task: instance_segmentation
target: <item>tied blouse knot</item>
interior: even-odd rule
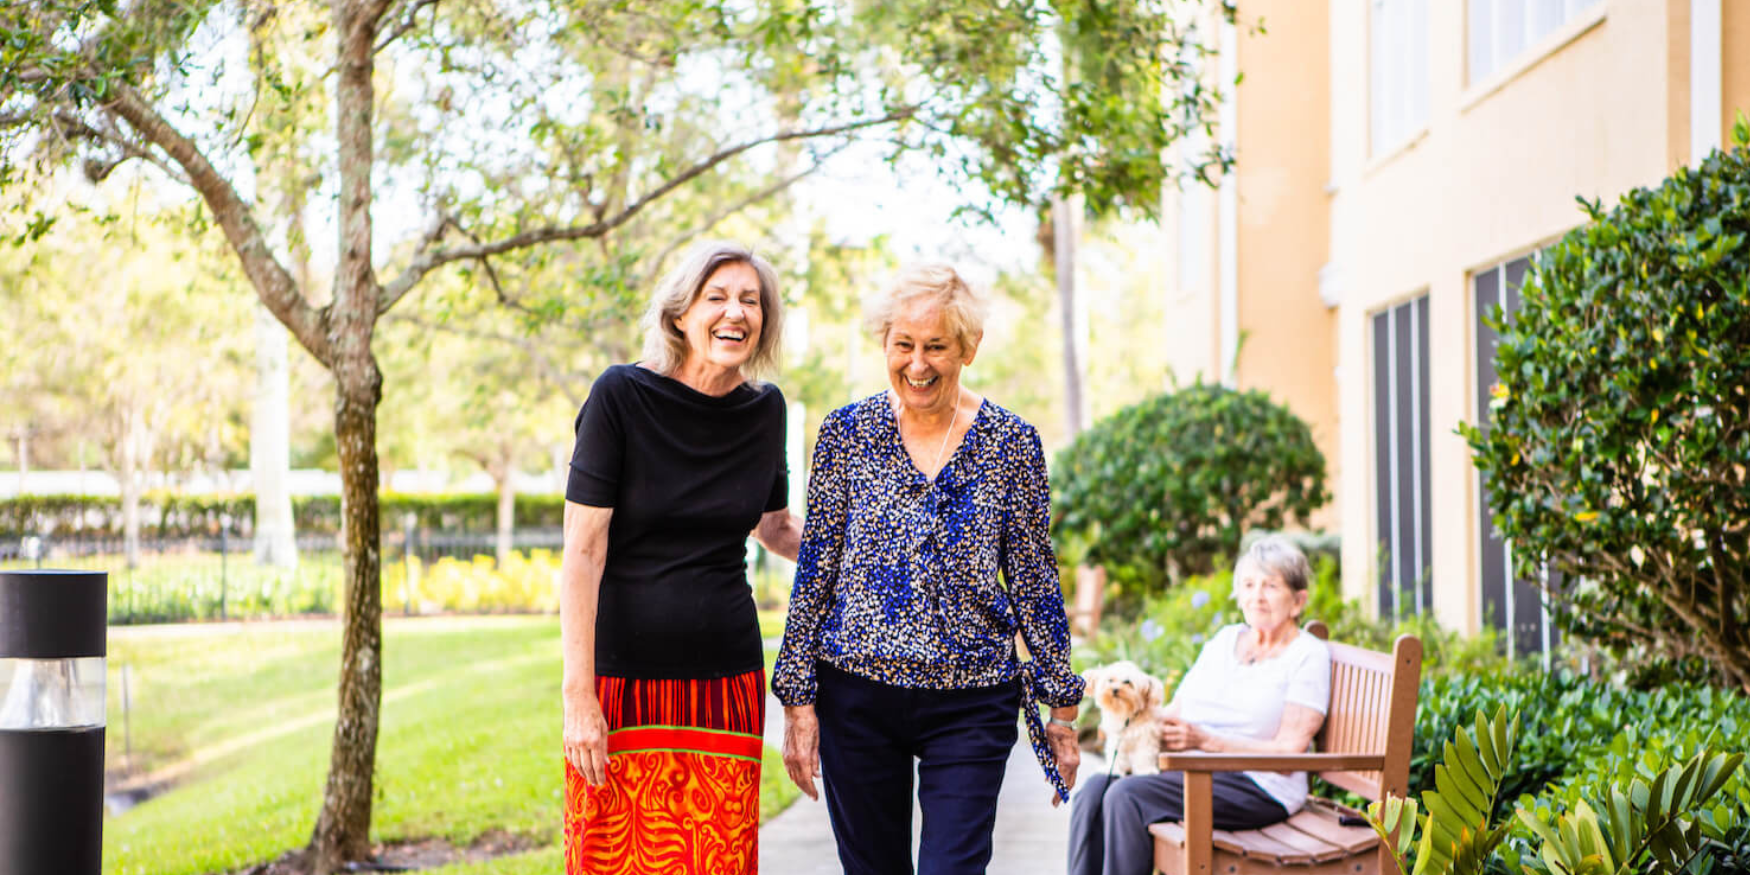
[[[773,691],[786,707],[815,702],[817,660],[853,674],[895,686],[945,690],[999,685],[1021,679],[1030,737],[1049,778],[1063,792],[1033,702],[1055,707],[1078,705],[1084,682],[1070,667],[1068,628],[1049,531],[1049,485],[1041,441],[1035,427],[988,400],[982,402],[964,439],[933,481],[925,477],[906,454],[886,392],[829,413],[818,436],[808,490],[808,507],[784,639],[774,668]],[[1018,631],[1033,659],[1023,667],[1012,644]]]

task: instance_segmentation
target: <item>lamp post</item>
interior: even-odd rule
[[[0,572],[0,875],[34,875],[51,872],[72,875],[96,875],[100,872],[104,739],[107,576],[105,572],[28,570]]]

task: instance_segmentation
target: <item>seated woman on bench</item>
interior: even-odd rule
[[[1330,656],[1324,642],[1298,628],[1308,596],[1309,563],[1299,549],[1283,537],[1273,536],[1259,540],[1236,562],[1233,592],[1246,622],[1224,627],[1205,645],[1163,712],[1162,749],[1239,753],[1297,753],[1306,751],[1323,723],[1330,696]],[[1069,875],[1148,875],[1153,867],[1151,823],[1183,819],[1183,773],[1165,772],[1114,779],[1104,774],[1089,776],[1072,802]],[[1282,821],[1301,808],[1308,790],[1306,773],[1246,772],[1213,775],[1213,825],[1218,830],[1256,829]]]

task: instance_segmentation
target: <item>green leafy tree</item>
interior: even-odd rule
[[[83,211],[63,217],[28,249],[0,248],[0,307],[13,331],[10,353],[0,359],[0,383],[12,387],[0,402],[1,415],[47,435],[93,439],[99,452],[93,460],[116,477],[122,498],[123,552],[129,568],[138,564],[142,531],[141,500],[151,471],[224,470],[241,456],[246,304],[236,293],[238,278],[226,268],[226,254],[190,242],[178,232],[176,220],[147,213],[113,221]]]
[[[1248,528],[1279,529],[1292,520],[1302,525],[1326,501],[1325,464],[1306,423],[1256,389],[1242,392],[1200,382],[1123,409],[1093,426],[1060,453],[1053,468],[1057,506],[1053,529],[1065,553],[1084,552],[1089,563],[1130,566],[1179,576],[1211,572],[1218,557],[1233,555]]]
[[[1500,532],[1512,542],[1519,577],[1540,581],[1545,561],[1575,583],[1549,593],[1566,607],[1555,614],[1568,632],[1615,649],[1671,659],[1705,661],[1729,685],[1750,693],[1750,244],[1750,126],[1740,117],[1733,151],[1717,151],[1695,168],[1682,168],[1658,187],[1630,190],[1613,209],[1582,201],[1589,220],[1539,256],[1524,281],[1521,310],[1498,326],[1497,383],[1488,428],[1461,426],[1479,468],[1490,480],[1491,509]]]
[[[751,4],[704,0],[460,3],[437,0],[338,0],[273,4],[208,0],[45,0],[0,8],[0,184],[29,191],[53,167],[75,165],[97,182],[132,161],[153,187],[178,187],[198,197],[260,299],[333,379],[333,437],[343,484],[346,562],[339,706],[328,778],[308,853],[309,867],[322,873],[367,856],[382,672],[378,418],[385,385],[372,343],[380,319],[436,272],[467,267],[487,277],[500,266],[572,258],[585,281],[559,295],[522,301],[536,319],[633,288],[638,260],[612,246],[650,222],[673,228],[769,192],[798,170],[761,157],[800,142],[817,162],[855,137],[878,138],[897,154],[922,150],[963,188],[972,212],[1080,192],[1092,204],[1153,204],[1174,167],[1159,144],[1214,121],[1204,104],[1175,99],[1195,83],[1173,29],[1126,17],[1124,30],[1082,29],[1091,42],[1126,48],[1126,68],[1156,84],[1162,103],[1137,113],[1101,100],[1093,90],[1060,100],[1058,22],[1083,14],[1085,2],[995,4],[928,0],[856,5],[802,0]],[[309,228],[329,229],[333,262],[324,295],[300,283],[268,219],[286,204],[258,186],[280,116],[295,115],[301,159],[321,172],[310,179]],[[700,196],[706,177],[734,177],[747,193],[741,199]],[[406,213],[409,204],[422,215],[418,235],[386,223]],[[269,47],[233,75],[237,46]],[[27,237],[52,219],[26,206]]]

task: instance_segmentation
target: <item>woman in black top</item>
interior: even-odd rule
[[[576,442],[567,493],[561,586],[567,873],[756,872],[758,795],[764,709],[763,649],[744,565],[749,530],[772,552],[795,559],[801,526],[786,510],[785,402],[777,387],[751,379],[771,369],[779,351],[782,315],[775,271],[763,260],[733,243],[699,245],[660,285],[646,314],[644,360],[610,367],[596,381],[576,423]]]

